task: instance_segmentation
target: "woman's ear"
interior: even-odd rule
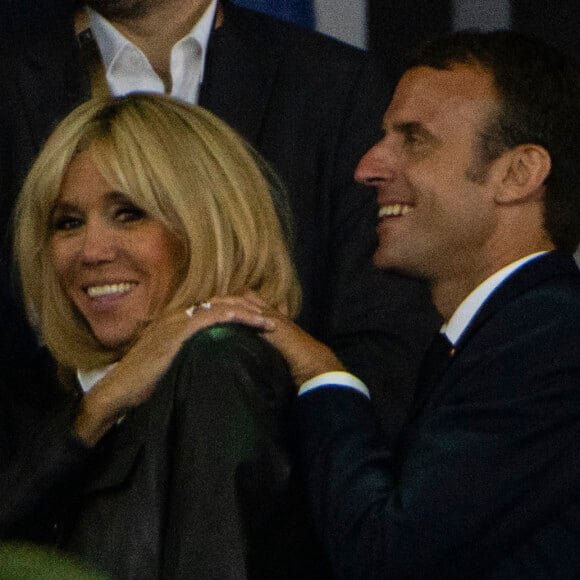
[[[551,156],[544,147],[534,144],[521,144],[507,151],[501,156],[501,182],[495,194],[496,203],[505,204],[518,203],[532,197],[543,195],[543,185],[551,170]]]

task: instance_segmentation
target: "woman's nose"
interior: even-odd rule
[[[85,263],[94,263],[110,261],[114,259],[117,253],[118,245],[117,237],[112,229],[101,223],[96,223],[88,221],[84,228],[80,251],[82,259]]]

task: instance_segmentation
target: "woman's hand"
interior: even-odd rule
[[[254,299],[245,299],[241,297],[215,297],[208,302],[152,322],[145,328],[135,343],[113,369],[83,397],[80,411],[75,423],[75,430],[78,437],[88,446],[94,446],[127,409],[138,406],[150,398],[159,379],[167,370],[185,340],[197,331],[217,323],[230,322],[242,323],[265,331],[273,324],[264,316],[262,306]]]

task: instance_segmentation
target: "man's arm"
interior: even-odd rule
[[[580,539],[569,531],[578,496],[580,461],[575,446],[580,433],[580,342],[577,335],[578,320],[554,326],[551,319],[533,333],[514,328],[514,335],[499,348],[492,340],[486,352],[477,348],[460,354],[433,395],[425,413],[404,429],[397,448],[390,452],[367,397],[349,388],[320,387],[299,397],[295,413],[300,452],[309,487],[311,508],[338,578],[429,577],[435,569],[439,577],[469,577],[492,570],[502,561],[518,566],[510,557],[528,541],[531,561],[563,574],[580,566],[571,556],[560,561],[560,552],[545,548],[557,544],[578,546]],[[329,351],[288,324],[277,320],[277,331],[265,334],[283,351],[298,381],[321,371],[339,370]]]

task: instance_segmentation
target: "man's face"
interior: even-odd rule
[[[172,5],[178,10],[182,6],[198,6],[202,13],[209,5],[212,0],[87,0],[87,5],[103,16],[107,19],[112,21],[121,20],[129,20],[141,18],[147,16],[153,10]]]
[[[139,18],[146,14],[151,0],[88,0],[87,5],[109,20],[126,19]]]
[[[359,161],[355,176],[359,182],[376,187],[379,207],[379,222],[377,227],[379,244],[374,256],[375,265],[384,268],[392,268],[436,282],[451,276],[470,276],[481,265],[493,225],[493,184],[482,171],[479,149],[479,135],[497,106],[491,76],[475,66],[459,65],[449,70],[440,70],[424,67],[411,68],[401,79],[384,119],[385,136]]]

